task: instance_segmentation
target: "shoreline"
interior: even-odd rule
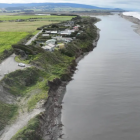
[[[63,126],[61,118],[62,114],[61,109],[62,111],[62,103],[65,93],[67,84],[72,80],[71,78],[74,73],[75,73],[76,67],[79,61],[83,58],[97,46],[98,41],[100,37],[99,30],[97,30],[97,37],[94,41],[93,39],[93,49],[88,52],[85,53],[77,57],[73,63],[70,67],[71,71],[70,75],[67,81],[63,81],[62,79],[56,79],[52,82],[49,83],[50,88],[49,92],[49,96],[45,104],[44,103],[45,110],[46,111],[42,113],[40,117],[41,123],[41,130],[43,133],[43,137],[41,137],[45,140],[46,139],[50,139],[57,140],[62,139],[64,134]]]
[[[135,24],[136,25],[132,25],[133,29],[134,27],[134,32],[135,32],[140,35],[140,20],[134,17],[130,16],[126,16],[122,14],[119,14],[121,17]]]

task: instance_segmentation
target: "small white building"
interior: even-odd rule
[[[52,44],[48,44],[48,45],[42,47],[44,50],[49,51],[53,51],[54,50],[56,46]]]
[[[51,39],[46,41],[46,45],[51,44],[55,45],[56,44],[56,40],[55,39]]]
[[[62,36],[56,36],[51,38],[54,38],[52,39],[61,40],[62,38]]]
[[[48,34],[42,34],[43,37],[48,37],[50,35]]]
[[[67,43],[72,41],[73,39],[69,37],[55,36],[57,37],[52,37],[58,41],[66,42]]]
[[[67,29],[65,30],[60,32],[60,35],[71,35],[71,33],[75,32],[74,28],[73,30],[69,30]]]
[[[59,34],[64,35],[71,35],[71,33],[67,32],[62,32]]]
[[[51,31],[45,31],[45,33],[51,33]]]
[[[55,31],[51,31],[51,34],[57,34],[59,32]]]

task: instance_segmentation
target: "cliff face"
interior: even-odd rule
[[[63,126],[61,122],[61,111],[62,107],[61,103],[65,92],[66,86],[66,82],[64,82],[58,79],[55,79],[52,84],[52,88],[50,88],[49,95],[47,102],[44,104],[45,108],[46,111],[40,116],[41,128],[42,135],[42,139],[46,140],[54,138],[55,139],[56,139],[61,136],[62,126]]]

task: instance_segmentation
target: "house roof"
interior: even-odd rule
[[[54,39],[49,39],[51,40],[47,40],[46,43],[50,43],[55,44],[56,40]]]
[[[50,43],[50,44],[47,45],[42,47],[42,48],[46,50],[46,49],[50,50],[54,48],[56,46],[54,45]]]
[[[64,35],[70,35],[72,33],[68,32],[62,32],[59,34]]]
[[[47,45],[42,47],[42,48],[46,50],[46,49],[50,50],[51,48],[51,47]]]
[[[49,36],[49,34],[42,34],[42,36]]]
[[[51,31],[46,31],[46,33],[51,33]]]
[[[52,48],[54,48],[56,46],[54,45],[50,43],[50,44],[47,45],[50,46]]]
[[[51,31],[52,34],[57,34],[57,31]]]
[[[54,39],[50,39],[45,42],[53,41],[57,41]]]

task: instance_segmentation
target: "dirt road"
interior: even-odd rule
[[[5,75],[6,74],[7,74],[16,70],[20,69],[24,69],[25,67],[29,67],[29,65],[27,65],[24,67],[20,67],[18,66],[18,62],[16,62],[14,58],[15,58],[15,54],[12,54],[12,55],[3,61],[0,65],[0,81]]]
[[[28,41],[25,45],[30,45],[32,41],[34,41],[37,37],[42,31],[43,30],[40,31]]]

